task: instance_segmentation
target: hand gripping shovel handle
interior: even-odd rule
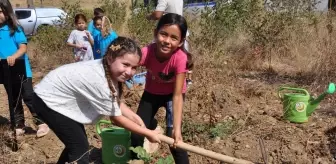
[[[198,147],[187,144],[183,142],[179,142],[176,146],[177,147],[187,151],[191,152],[204,156],[217,160],[233,164],[253,164],[253,162],[244,160],[243,159],[239,159],[232,157],[224,155],[214,152]],[[170,145],[173,145],[174,141],[175,140],[171,138],[160,134],[159,137],[161,141],[166,143]]]

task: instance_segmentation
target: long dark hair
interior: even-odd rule
[[[9,26],[10,30],[10,35],[13,36],[15,32],[19,29],[19,24],[16,17],[14,13],[14,11],[10,2],[8,1],[10,0],[0,0],[0,7],[6,19],[5,24],[7,24]]]
[[[113,86],[112,81],[111,74],[108,68],[108,58],[111,57],[114,59],[118,57],[122,56],[129,53],[130,54],[135,54],[139,56],[141,61],[142,53],[140,48],[132,39],[120,36],[112,42],[108,47],[107,51],[103,58],[103,64],[105,72],[105,75],[107,79],[109,87],[110,88],[112,97],[114,96],[116,92],[116,91]],[[122,93],[122,83],[120,82],[118,82],[119,94],[116,98],[116,95],[115,97],[120,105],[120,100]]]
[[[184,17],[178,14],[172,13],[168,13],[164,15],[163,15],[158,22],[156,29],[156,31],[159,31],[163,26],[168,25],[177,25],[179,28],[181,32],[181,43],[182,41],[183,43],[186,38],[187,30],[188,28],[187,23]],[[182,51],[184,51],[187,55],[188,60],[187,63],[187,69],[191,70],[193,67],[194,66],[192,54],[187,51],[184,47],[184,42],[181,47]]]

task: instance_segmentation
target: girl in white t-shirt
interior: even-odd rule
[[[49,126],[55,133],[60,140],[64,143],[65,147],[57,163],[75,162],[82,163],[89,163],[89,157],[88,155],[89,145],[83,124],[94,124],[103,116],[110,116],[110,119],[117,125],[125,128],[132,132],[146,137],[152,142],[160,142],[158,136],[158,132],[147,129],[144,124],[141,118],[122,102],[120,102],[120,98],[122,91],[122,83],[133,76],[141,58],[141,50],[133,40],[123,37],[119,37],[111,43],[103,59],[74,63],[62,66],[52,71],[45,76],[40,83],[35,86],[34,105],[37,111],[36,112]]]
[[[74,54],[75,60],[76,62],[81,61],[94,60],[93,54],[92,47],[94,44],[93,38],[89,31],[86,31],[86,25],[87,21],[86,17],[82,14],[77,14],[75,17],[75,23],[76,29],[72,31],[67,41],[67,45],[74,48]]]

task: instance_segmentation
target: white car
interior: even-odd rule
[[[62,19],[66,16],[66,13],[62,10],[58,8],[15,8],[14,11],[18,20],[20,24],[23,28],[25,33],[25,35],[34,35],[37,33],[37,29],[42,26],[52,26],[60,24]]]

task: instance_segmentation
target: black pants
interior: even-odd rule
[[[32,83],[32,78],[27,78],[26,80],[22,82],[22,86],[21,87],[21,82],[16,82],[12,83],[12,88],[13,104],[14,112],[16,127],[21,128],[23,128],[25,125],[24,112],[22,103],[22,99],[30,111],[34,119],[35,124],[38,125],[42,124],[43,122],[36,114],[35,110],[33,106],[33,97],[34,93]],[[6,90],[6,91],[8,95],[8,86],[5,84],[4,86]]]
[[[54,132],[58,138],[62,141],[65,146],[65,148],[62,153],[58,160],[57,164],[63,164],[66,162],[72,162],[76,161],[79,164],[89,164],[89,154],[88,152],[89,148],[89,144],[87,138],[86,132],[83,124],[77,122],[61,114],[56,112],[48,107],[41,98],[34,94],[34,106],[36,110],[37,108],[37,113]]]
[[[143,120],[147,128],[154,130],[156,127],[157,122],[154,118],[157,112],[160,107],[166,107],[168,102],[172,101],[172,94],[168,95],[156,95],[149,93],[145,91],[142,96],[137,113]],[[176,149],[171,147],[170,150],[174,158],[176,164],[188,164],[189,162],[188,156],[187,152],[181,149],[177,148]],[[132,146],[135,147],[139,146],[143,146],[144,141],[144,137],[136,134],[132,133],[131,138]],[[167,127],[166,131],[166,135],[170,137],[172,137],[172,132],[173,128],[171,127]],[[133,159],[137,158],[136,154],[132,153],[132,157]]]

